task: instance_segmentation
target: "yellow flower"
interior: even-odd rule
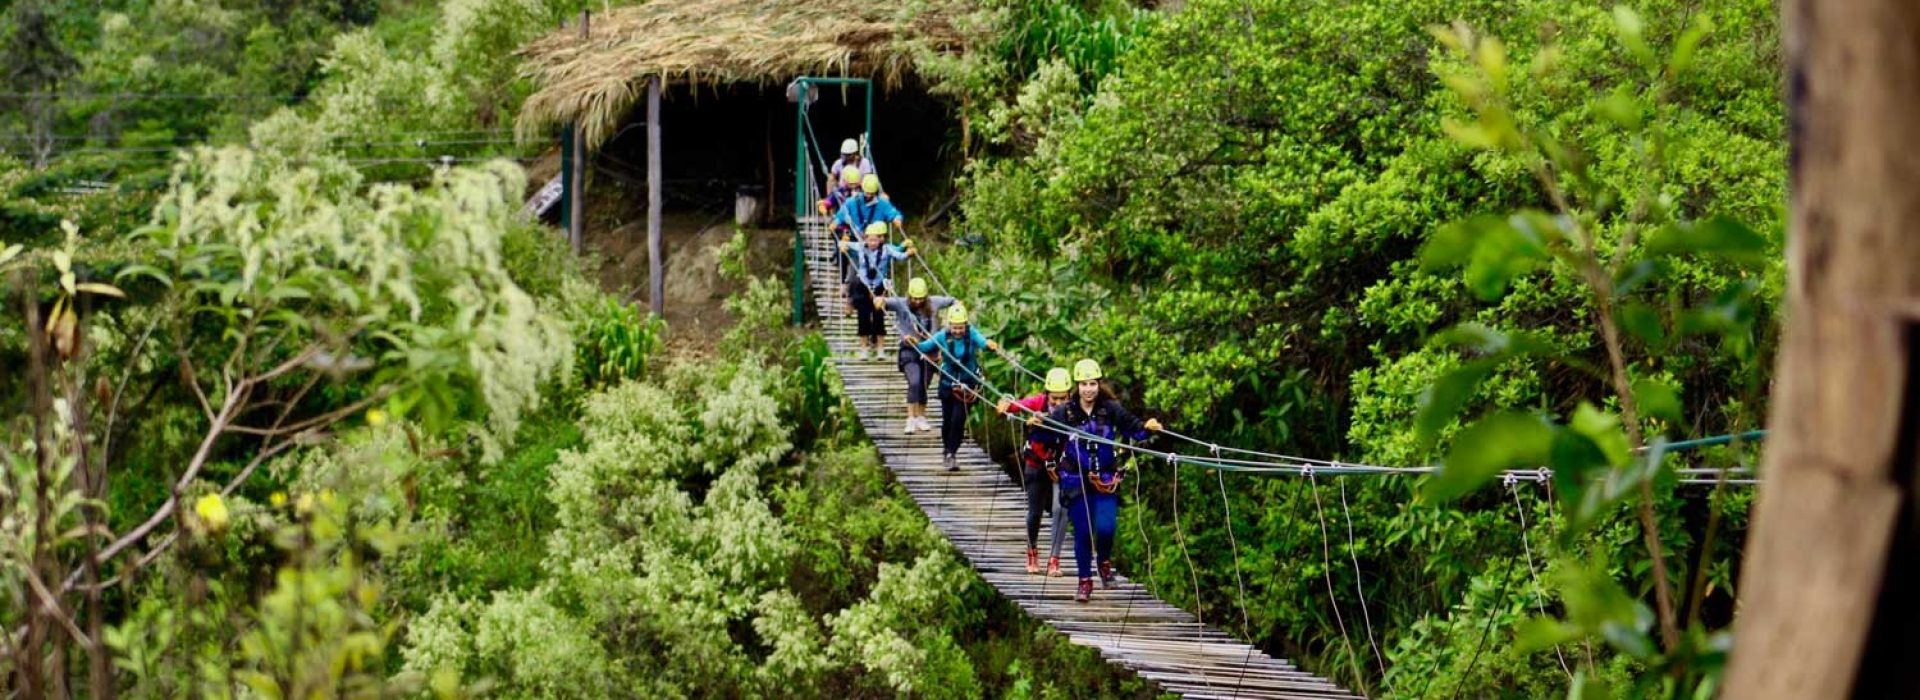
[[[285,505],[288,499],[287,494],[283,491],[276,491],[270,495],[270,504],[275,507],[281,507]]]
[[[195,504],[194,509],[199,518],[206,523],[211,530],[218,531],[224,528],[228,522],[229,516],[228,510],[221,496],[217,493],[212,493],[198,499]]]
[[[365,417],[367,424],[373,427],[379,427],[385,424],[387,420],[387,415],[384,410],[375,408],[367,411]]]

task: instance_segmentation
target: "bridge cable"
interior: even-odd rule
[[[1531,552],[1530,539],[1530,529],[1526,516],[1526,510],[1520,499],[1518,485],[1514,482],[1509,482],[1504,485],[1512,498],[1519,521],[1523,551],[1528,569],[1536,611],[1545,618],[1544,598],[1535,561]],[[1571,682],[1573,674],[1566,660],[1561,644],[1555,643],[1554,648],[1557,660],[1563,671]]]
[[[1242,636],[1247,643],[1248,649],[1243,657],[1239,676],[1235,679],[1234,696],[1236,699],[1242,687],[1252,654],[1255,648],[1250,629],[1250,619],[1246,603],[1246,591],[1241,570],[1240,554],[1234,530],[1230,501],[1224,482],[1224,473],[1219,470],[1210,470],[1214,474],[1222,496],[1223,516],[1233,557],[1234,575],[1237,591],[1237,601],[1241,618]]]
[[[1347,651],[1349,664],[1355,675],[1355,680],[1361,683],[1364,691],[1365,681],[1356,661],[1357,655],[1350,641],[1350,635],[1344,622],[1331,576],[1330,545],[1324,512],[1317,485],[1317,477],[1310,471],[1306,474],[1316,511],[1323,552],[1323,577],[1329,598],[1329,603],[1333,611],[1343,644]]]
[[[1370,614],[1364,590],[1362,573],[1358,562],[1351,515],[1347,500],[1344,479],[1336,479],[1340,490],[1341,504],[1346,526],[1347,546],[1355,577],[1355,586],[1362,610],[1367,640],[1385,680],[1388,669],[1371,625]]]

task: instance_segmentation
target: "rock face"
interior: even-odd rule
[[[665,264],[666,318],[676,337],[712,339],[734,323],[721,307],[724,299],[739,287],[721,273],[720,257],[736,231],[731,218],[669,212],[663,217],[662,230]],[[603,288],[643,305],[648,304],[648,263],[644,215],[610,230],[589,233],[589,249],[603,260],[598,277]],[[750,268],[755,275],[784,274],[791,257],[792,231],[783,229],[748,229]],[[786,308],[769,311],[786,314]]]

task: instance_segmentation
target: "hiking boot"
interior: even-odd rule
[[[1085,603],[1089,602],[1093,591],[1093,583],[1091,579],[1083,578],[1079,580],[1075,597],[1075,601],[1081,603]]]
[[[1117,583],[1110,561],[1103,561],[1098,563],[1098,574],[1102,584],[1102,587],[1110,589],[1116,587]]]
[[[1030,575],[1040,574],[1037,548],[1028,548],[1026,552],[1026,572]]]
[[[944,458],[944,465],[946,470],[950,472],[958,471],[959,467],[956,455],[952,454],[947,454]]]
[[[1060,563],[1059,557],[1049,557],[1046,572],[1047,577],[1063,577],[1063,572]]]

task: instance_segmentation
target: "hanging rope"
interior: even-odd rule
[[[1542,589],[1530,544],[1530,529],[1527,522],[1525,508],[1520,499],[1517,483],[1508,483],[1504,485],[1512,498],[1521,528],[1520,534],[1532,589],[1536,610],[1542,617],[1546,617]],[[1573,673],[1564,655],[1561,645],[1556,643],[1554,649],[1559,665],[1570,681],[1573,679]]]
[[[1355,680],[1361,682],[1364,690],[1364,677],[1357,662],[1358,657],[1350,641],[1350,636],[1342,615],[1331,576],[1330,545],[1322,503],[1319,495],[1315,476],[1310,471],[1306,478],[1312,493],[1322,542],[1323,558],[1323,576],[1330,605],[1333,611],[1343,644],[1347,651],[1349,663],[1355,675]]]
[[[1245,676],[1254,649],[1249,616],[1246,603],[1246,592],[1241,570],[1240,555],[1234,530],[1230,501],[1224,482],[1224,473],[1218,470],[1212,470],[1218,484],[1222,498],[1223,508],[1223,520],[1225,524],[1233,557],[1234,575],[1237,591],[1237,601],[1241,617],[1242,638],[1249,642],[1247,651],[1243,657],[1239,674],[1236,678],[1233,697],[1237,698]]]
[[[1347,546],[1355,577],[1355,588],[1361,604],[1367,639],[1383,677],[1387,676],[1387,666],[1378,644],[1371,624],[1369,607],[1364,592],[1362,573],[1358,563],[1350,509],[1347,502],[1345,484],[1343,479],[1336,480],[1340,489],[1341,504],[1345,521],[1347,538]]]

